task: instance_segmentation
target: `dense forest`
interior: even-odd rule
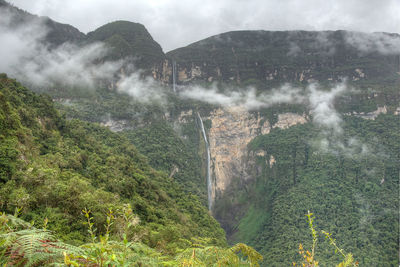
[[[337,141],[333,135],[328,137],[331,142],[343,142],[343,147],[337,144],[329,151],[321,149],[319,140],[324,139],[319,128],[310,123],[293,126],[288,129],[274,129],[268,134],[257,137],[249,145],[249,150],[254,152],[259,170],[254,181],[245,184],[241,181],[236,181],[232,185],[231,191],[218,203],[215,212],[226,229],[233,234],[232,239],[247,242],[263,254],[266,266],[288,266],[293,258],[298,257],[298,244],[309,236],[308,224],[303,218],[309,209],[317,216],[317,227],[332,233],[345,250],[351,251],[362,266],[397,266],[398,239],[399,217],[398,189],[400,149],[398,141],[400,137],[400,124],[397,116],[389,115],[380,115],[374,121],[349,116],[344,119],[344,132],[347,134]],[[321,242],[319,260],[332,267],[340,256],[329,249],[329,243]]]
[[[125,264],[143,263],[154,266],[176,258],[178,262],[187,256],[185,250],[192,247],[199,248],[206,255],[203,260],[199,255],[199,262],[219,261],[218,256],[207,257],[211,246],[218,246],[213,249],[237,262],[242,262],[235,252],[243,250],[249,261],[257,262],[261,257],[243,244],[228,250],[223,231],[194,194],[184,193],[180,186],[164,173],[156,171],[150,167],[148,162],[124,136],[112,132],[105,127],[76,120],[66,120],[55,109],[51,99],[31,92],[2,73],[0,80],[0,92],[1,184],[0,202],[3,212],[1,226],[2,262],[21,266],[26,264],[36,266],[56,260],[63,260],[63,253],[57,250],[64,249],[83,264],[98,263],[99,259],[108,261],[108,264],[117,264],[123,254]],[[49,255],[38,255],[48,252],[40,250],[41,244],[47,244]],[[91,241],[91,245],[82,245]]]
[[[400,84],[400,35],[395,33],[365,33],[349,31],[282,31],[244,30],[221,33],[165,53],[143,24],[120,20],[108,23],[85,34],[72,26],[26,12],[5,1],[0,0],[0,46],[3,57],[0,66],[0,204],[0,266],[303,266],[399,266]]]

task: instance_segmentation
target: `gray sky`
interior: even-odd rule
[[[32,13],[50,17],[59,22],[71,24],[83,32],[87,33],[106,23],[117,20],[127,20],[144,24],[152,36],[163,48],[165,52],[219,33],[235,30],[333,30],[341,29],[369,32],[380,31],[400,33],[400,0],[192,0],[186,1],[160,0],[35,0],[6,0],[20,8]]]

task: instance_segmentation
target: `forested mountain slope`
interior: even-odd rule
[[[60,75],[42,87],[34,87],[35,91],[45,92],[56,102],[54,106],[48,97],[35,95],[14,81],[2,76],[1,83],[2,114],[1,121],[1,206],[9,213],[22,202],[22,218],[37,221],[44,217],[50,218],[49,229],[55,230],[60,238],[76,243],[85,242],[85,229],[77,219],[83,207],[90,207],[96,216],[96,226],[103,230],[104,213],[110,206],[121,209],[128,202],[143,222],[136,229],[143,243],[163,252],[170,253],[186,246],[194,235],[209,244],[225,244],[224,232],[209,214],[215,217],[227,233],[228,243],[245,242],[257,248],[264,256],[263,266],[286,266],[299,261],[299,243],[311,248],[311,237],[305,215],[309,209],[316,216],[315,227],[332,233],[341,248],[352,253],[361,266],[398,266],[399,172],[400,57],[399,34],[338,31],[289,31],[281,32],[259,31],[236,31],[219,34],[164,54],[142,24],[116,20],[86,35],[76,34],[76,30],[59,26],[63,38],[46,41],[44,57],[63,49],[65,41],[75,44],[67,55],[74,59],[74,55],[81,55],[84,60],[73,60],[73,68],[61,68]],[[323,267],[342,261],[326,243],[318,241],[317,259]],[[215,206],[207,213],[207,191],[210,185]],[[23,22],[33,15],[19,10],[17,16]],[[72,65],[57,58],[55,66]],[[16,10],[0,0],[0,5]],[[207,172],[212,182],[207,184]],[[71,36],[63,32],[71,29]]]
[[[209,242],[222,245],[226,243],[223,231],[199,201],[196,196],[184,193],[179,185],[164,173],[158,172],[151,168],[146,160],[126,138],[101,126],[76,120],[67,121],[57,112],[49,98],[32,93],[13,80],[2,74],[0,82],[0,92],[1,110],[0,114],[1,160],[1,202],[2,211],[13,212],[15,208],[22,208],[22,217],[28,220],[40,220],[49,218],[49,229],[55,230],[58,236],[64,240],[77,243],[86,240],[85,228],[82,223],[81,210],[85,208],[91,209],[96,218],[96,227],[101,228],[105,212],[110,208],[118,210],[126,203],[130,203],[134,211],[140,218],[142,225],[138,230],[144,243],[165,250],[172,250],[186,243],[181,240],[197,237],[211,238]]]
[[[361,266],[396,266],[398,262],[398,247],[399,207],[398,196],[400,123],[398,116],[388,115],[380,115],[374,120],[351,117],[345,118],[344,127],[345,135],[339,142],[347,148],[341,151],[338,144],[330,151],[315,145],[322,138],[320,130],[311,123],[296,125],[284,130],[277,128],[272,130],[269,134],[258,136],[249,145],[250,161],[255,162],[249,166],[255,180],[247,181],[239,179],[232,181],[231,186],[217,204],[214,213],[228,232],[231,240],[240,240],[252,245],[262,253],[265,259],[265,266],[288,266],[298,253],[298,245],[310,235],[304,215],[310,210],[315,214],[317,227],[334,235],[337,241],[345,251],[351,251]],[[330,252],[328,243],[320,242],[319,247],[319,261],[331,266],[341,257]],[[318,233],[323,240],[322,233]]]

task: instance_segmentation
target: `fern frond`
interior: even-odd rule
[[[2,247],[7,247],[6,253],[11,264],[14,265],[22,264],[25,266],[34,266],[46,264],[53,262],[61,262],[63,258],[64,252],[69,254],[74,253],[78,254],[84,252],[80,248],[57,241],[53,235],[47,230],[38,229],[32,228],[0,235],[0,239],[5,241]]]

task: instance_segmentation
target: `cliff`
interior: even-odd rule
[[[315,81],[326,82],[335,81],[344,76],[348,77],[353,82],[360,84],[375,82],[390,84],[398,83],[400,69],[398,44],[400,39],[399,34],[377,33],[365,33],[342,31],[324,31],[320,32],[306,31],[286,31],[280,32],[258,31],[233,31],[213,36],[184,47],[166,53],[168,60],[176,62],[179,74],[178,81],[183,84],[194,80],[206,82],[218,81],[246,85],[251,84],[263,87],[278,84],[283,82],[304,83]],[[170,68],[170,64],[165,64],[164,67]],[[163,73],[170,72],[163,69]],[[168,80],[167,76],[162,79]],[[380,42],[384,44],[380,47]]]

